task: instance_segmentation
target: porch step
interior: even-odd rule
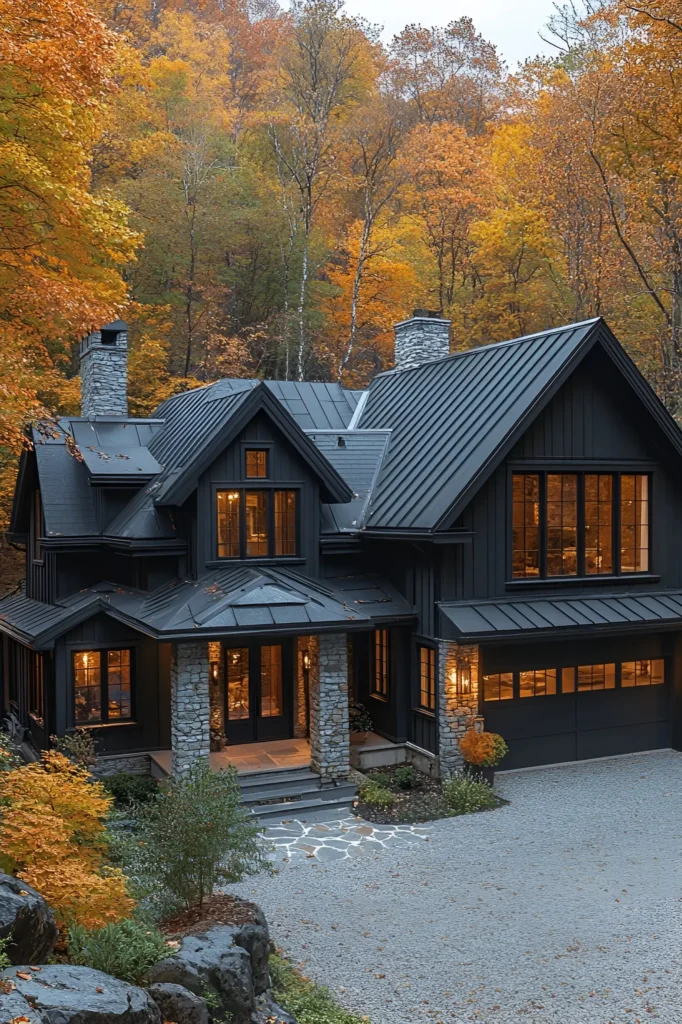
[[[239,781],[244,803],[259,820],[272,824],[275,820],[304,818],[319,820],[345,816],[349,811],[356,794],[356,787],[352,783],[342,782],[336,785],[324,783],[320,777],[307,768],[240,774]]]

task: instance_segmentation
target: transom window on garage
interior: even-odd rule
[[[650,567],[650,480],[648,474],[618,473],[514,472],[512,478],[512,578],[553,578],[647,572]]]
[[[502,701],[516,698],[543,697],[580,692],[661,685],[665,682],[665,668],[663,658],[614,663],[603,663],[523,670],[501,673],[483,674],[483,701]]]

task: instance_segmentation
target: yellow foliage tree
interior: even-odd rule
[[[97,928],[129,916],[135,904],[127,892],[126,881],[122,871],[106,866],[105,819],[113,802],[100,783],[93,781],[86,770],[75,765],[58,752],[47,752],[41,761],[26,765],[0,775],[0,797],[5,805],[0,822],[0,861],[5,869],[17,875],[39,891],[52,907],[62,928],[74,921],[89,928]]]

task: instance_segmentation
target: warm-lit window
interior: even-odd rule
[[[250,689],[249,648],[226,649],[226,692],[227,714],[229,722],[249,719],[250,713]]]
[[[435,649],[419,645],[419,706],[424,710],[434,711],[436,706],[435,654]]]
[[[296,491],[274,491],[275,556],[296,555]]]
[[[268,451],[259,449],[247,449],[245,453],[245,469],[247,478],[266,478],[268,474],[267,471]]]
[[[132,714],[131,675],[131,651],[126,648],[106,651],[94,650],[73,653],[75,720],[76,725],[83,725],[131,719]]]
[[[622,474],[621,479],[621,502],[620,513],[621,517],[620,538],[622,572],[636,572],[647,571],[649,567],[649,511],[648,476],[639,474]]]
[[[217,524],[218,546],[218,557],[222,558],[239,557],[240,549],[240,493],[236,491],[217,491]]]
[[[527,670],[519,672],[519,693],[521,697],[527,697],[551,695],[556,694],[556,669],[543,669]]]
[[[613,572],[613,478],[611,474],[584,474],[584,505],[585,527],[584,543],[585,570],[586,574],[609,574]]]
[[[577,574],[577,517],[578,503],[576,474],[548,474],[546,480],[546,520],[547,576],[564,576]]]
[[[575,667],[564,667],[561,671],[561,687],[562,693],[575,693]]]
[[[297,492],[293,490],[219,490],[216,496],[217,526],[217,552],[219,558],[261,558],[295,556],[297,552]]]
[[[262,491],[247,491],[245,495],[245,524],[246,546],[246,557],[267,557],[269,553],[268,526],[268,516],[267,512],[268,498],[268,492]]]
[[[645,572],[650,568],[649,550],[650,522],[649,477],[645,474],[593,473],[543,473],[512,473],[512,578],[555,578]],[[620,542],[616,535],[616,525],[620,523]]]
[[[388,630],[384,629],[379,629],[374,631],[374,670],[372,676],[372,691],[373,695],[388,698],[388,667],[389,663],[388,638]]]
[[[660,659],[648,659],[629,662],[622,662],[621,667],[621,687],[627,687],[658,685],[664,683],[664,661]]]
[[[493,701],[504,700],[513,698],[513,672],[483,675],[483,692],[484,700],[489,701]]]
[[[577,685],[578,691],[582,691],[611,689],[615,688],[615,663],[607,664],[585,665],[577,667]]]
[[[519,473],[513,474],[512,487],[512,506],[513,540],[512,573],[515,578],[526,577],[538,577],[540,572],[539,551],[540,534],[539,530],[540,514],[539,475]]]
[[[260,652],[261,664],[260,680],[261,706],[260,713],[262,717],[274,717],[282,715],[282,650],[281,645],[261,646]]]

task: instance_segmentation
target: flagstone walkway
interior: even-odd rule
[[[276,866],[306,860],[324,863],[358,857],[380,850],[421,843],[430,840],[427,827],[414,825],[374,825],[355,816],[350,816],[341,820],[321,823],[308,823],[304,820],[292,820],[267,829],[265,835],[274,848],[271,857]]]

